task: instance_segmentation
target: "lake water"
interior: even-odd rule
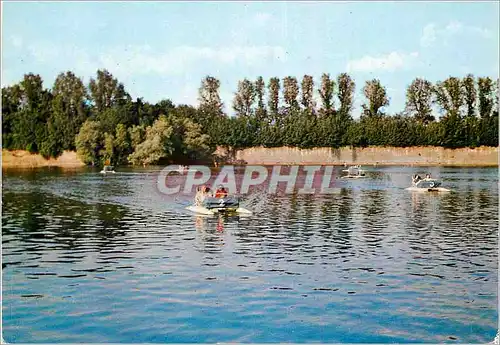
[[[195,216],[185,209],[193,196],[164,196],[156,191],[156,178],[160,167],[145,169],[122,168],[116,175],[101,176],[95,169],[70,170],[4,171],[2,191],[3,337],[7,342],[106,342],[110,343],[175,342],[272,342],[375,343],[398,342],[467,343],[492,341],[498,330],[498,168],[428,168],[453,194],[416,194],[405,190],[413,173],[426,173],[424,168],[391,167],[369,168],[368,179],[339,182],[340,191],[333,195],[271,195],[256,191],[245,197],[245,207],[255,212],[252,217],[222,216],[207,217]]]

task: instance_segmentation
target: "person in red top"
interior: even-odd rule
[[[221,184],[216,191],[215,194],[215,198],[223,198],[227,197],[228,194],[224,187]]]

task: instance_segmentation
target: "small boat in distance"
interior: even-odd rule
[[[442,182],[436,179],[431,178],[431,174],[427,174],[423,180],[419,175],[414,175],[412,178],[412,186],[407,188],[405,190],[420,192],[450,192],[450,190],[445,188],[441,187]]]
[[[114,168],[114,167],[110,165],[106,165],[102,168],[104,169],[99,172],[103,174],[107,174],[111,173],[114,174],[115,172],[113,168]]]
[[[365,172],[366,171],[362,170],[360,165],[356,165],[348,168],[349,169],[342,170],[342,172],[347,172],[347,175],[341,176],[341,178],[346,179],[351,179],[362,178],[366,177]]]

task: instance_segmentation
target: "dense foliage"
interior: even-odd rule
[[[390,102],[386,90],[378,79],[366,81],[362,89],[365,99],[358,119],[353,119],[353,102],[356,86],[351,77],[344,72],[333,79],[328,73],[323,75],[317,87],[312,76],[306,75],[299,81],[296,77],[272,78],[266,83],[261,76],[254,81],[244,79],[238,83],[232,106],[234,116],[226,115],[219,93],[220,81],[208,75],[201,83],[198,107],[174,104],[169,100],[163,100],[155,104],[146,103],[140,98],[133,100],[123,85],[106,70],[99,70],[87,87],[73,72],[60,73],[51,89],[45,89],[40,75],[28,74],[17,84],[2,88],[2,144],[4,149],[23,149],[49,157],[56,157],[66,150],[75,150],[86,163],[98,165],[109,159],[114,164],[153,164],[161,161],[190,162],[209,158],[217,145],[237,149],[258,146],[270,147],[291,146],[303,148],[381,145],[399,147],[432,145],[452,148],[485,146],[498,146],[498,92],[499,82],[487,77],[476,78],[470,74],[462,78],[451,77],[434,85],[429,81],[417,77],[407,88],[406,107],[400,114],[389,115],[383,111]]]

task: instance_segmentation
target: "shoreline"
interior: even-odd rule
[[[303,149],[292,147],[284,147],[272,148],[256,147],[232,151],[219,147],[215,153],[226,163],[230,162],[248,165],[330,165],[334,166],[353,165],[376,166],[429,166],[478,167],[499,167],[499,151],[498,147],[459,148],[453,149],[431,146],[419,146],[403,148],[393,147],[372,146],[364,148],[358,148],[344,147],[336,149],[332,148],[323,148]]]
[[[499,157],[498,147],[487,147],[451,149],[440,147],[415,147],[403,148],[374,146],[365,148],[353,148],[345,147],[337,149],[327,148],[302,149],[291,147],[268,148],[260,147],[249,148],[241,150],[232,151],[219,147],[214,153],[221,161],[219,165],[292,165],[311,166],[315,165],[334,166],[352,165],[373,166],[442,167],[498,167]],[[38,154],[32,154],[23,150],[15,150],[11,151],[2,149],[2,169],[33,169],[47,167],[55,167],[67,169],[81,168],[87,166],[77,156],[76,151],[65,151],[56,159],[52,158],[47,160]]]
[[[77,156],[76,151],[64,151],[63,154],[56,159],[52,158],[48,159],[43,158],[40,154],[32,154],[24,150],[13,150],[11,151],[2,149],[2,169],[32,169],[48,167],[55,167],[69,169],[81,168],[86,166]]]

